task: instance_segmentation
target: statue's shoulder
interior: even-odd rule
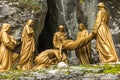
[[[24,28],[29,28],[29,26],[27,25],[25,25]]]
[[[107,13],[107,10],[103,9],[105,10],[101,10],[101,13]]]
[[[86,30],[83,31],[88,32],[87,28]]]
[[[60,33],[58,32],[53,33],[56,35],[57,35]]]
[[[97,15],[99,16],[108,12],[106,10],[102,10],[97,12],[99,13]]]
[[[26,24],[23,28],[24,31],[28,26]]]
[[[77,36],[81,36],[82,34],[82,32],[80,30],[77,34]]]
[[[98,11],[98,15],[102,13],[102,11]]]
[[[76,34],[81,34],[83,32],[80,31]]]
[[[2,32],[0,35],[0,37],[4,36],[2,37],[8,36],[7,32]]]

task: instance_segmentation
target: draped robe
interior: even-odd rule
[[[67,40],[63,41],[63,43],[61,45],[61,49],[74,50],[78,48],[80,48],[87,44],[94,38],[94,34],[92,33],[91,33],[85,37],[83,37],[80,39],[74,40],[76,41],[72,40]]]
[[[76,51],[76,55],[78,58],[80,63],[86,65],[86,64],[90,64],[91,60],[91,44],[89,43],[80,48],[78,48],[74,51]],[[82,37],[86,37],[88,35],[88,31],[87,30],[83,30],[80,32],[78,32],[77,36],[77,40],[81,39]]]
[[[1,35],[0,38],[1,36],[0,43],[0,72],[8,71],[12,69],[12,65],[13,61],[12,63],[14,57],[11,55],[14,55],[11,50],[14,49],[16,42],[12,37],[8,35],[6,31],[2,31],[0,35]]]
[[[50,49],[43,51],[37,56],[36,57],[34,61],[35,63],[35,65],[33,69],[45,68],[49,68],[51,65],[55,65],[56,64],[62,60],[64,62],[65,62],[67,58],[65,54],[63,52],[62,57],[63,55],[62,59],[61,56],[59,54],[59,50],[57,49]]]
[[[94,37],[98,29],[98,27],[94,27],[92,31],[93,32],[88,35],[79,39],[73,40],[68,40],[66,37],[65,33],[63,34],[62,32],[62,34],[59,32],[55,33],[53,40],[53,43],[56,49],[57,47],[60,51],[60,55],[61,55],[61,51],[66,50],[74,50],[82,47],[90,42]],[[59,33],[60,33],[60,34],[59,35]],[[62,39],[62,40],[61,41],[61,39]]]
[[[66,36],[65,32],[56,32],[54,35],[53,40],[53,44],[55,49],[59,49],[61,44],[62,44],[64,40],[67,40],[67,36]]]
[[[22,46],[20,54],[20,59],[19,64],[17,68],[20,69],[24,70],[28,70],[32,69],[33,65],[34,49],[35,51],[34,47],[35,49],[34,38],[34,33],[33,28],[28,26],[29,25],[26,25],[23,30],[22,37]]]
[[[67,39],[66,33],[65,32],[61,32],[59,31],[55,33],[53,39],[53,44],[54,48],[59,50],[59,53],[61,57],[66,57],[67,55],[67,50],[66,49],[62,50],[61,49],[61,45],[63,42],[64,41],[68,40]],[[66,63],[68,62],[66,58],[65,64]]]
[[[99,27],[96,37],[96,42],[97,40],[96,45],[97,43],[96,47],[99,54],[101,63],[113,62],[117,62],[118,60],[118,59],[115,49],[111,34],[109,30],[108,24],[109,20],[109,15],[107,11],[106,10],[102,10],[98,12],[95,24],[94,26],[97,27],[95,26]]]

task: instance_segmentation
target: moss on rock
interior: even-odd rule
[[[25,7],[30,8],[34,10],[41,10],[42,9],[39,3],[34,0],[19,0],[19,1],[22,5],[23,3]]]
[[[99,64],[95,65],[82,65],[79,67],[84,67],[86,69],[82,71],[85,71],[86,73],[98,73],[95,71],[96,70],[102,69],[101,70],[103,71],[97,72],[100,73],[107,74],[111,73],[109,74],[119,74],[120,72],[120,64],[113,64],[115,65],[111,64]]]

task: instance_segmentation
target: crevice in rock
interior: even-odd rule
[[[39,37],[39,42],[38,49],[39,53],[44,50],[48,49],[52,49],[53,47],[53,43],[52,42],[53,36],[56,31],[57,26],[56,28],[57,24],[57,14],[55,10],[57,9],[55,9],[56,7],[55,3],[53,2],[56,0],[50,1],[52,0],[47,0],[48,9],[45,21],[44,29],[43,30]]]
[[[52,33],[51,35],[52,31],[49,26],[49,13],[47,13],[45,21],[45,25],[43,30],[39,37],[39,44],[38,48],[39,52],[40,52],[46,49],[52,48]]]

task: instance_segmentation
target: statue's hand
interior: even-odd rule
[[[97,33],[98,29],[98,27],[94,26],[96,27],[93,27],[92,33],[95,34]]]
[[[100,25],[95,24],[93,28],[92,33],[96,34],[100,26]]]

